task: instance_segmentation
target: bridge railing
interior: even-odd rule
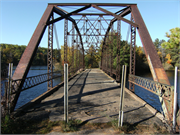
[[[55,72],[42,74],[35,76],[28,77],[24,79],[22,79],[12,80],[12,85],[13,83],[11,90],[12,88],[12,93],[10,94],[14,94],[18,92],[23,91],[38,85],[53,79],[58,78],[63,76],[63,71],[61,70],[62,71],[57,71]],[[17,91],[15,91],[19,86],[19,85],[21,81],[24,81],[24,84],[21,90]],[[48,80],[48,75],[51,75],[49,74],[53,74],[52,78],[49,78]]]
[[[174,109],[173,111],[174,103],[174,86],[169,86],[171,85],[164,84],[154,81],[144,78],[130,74],[129,75],[129,82],[130,82],[145,89],[157,95],[158,95],[163,111],[165,117],[165,121],[169,124],[168,125],[172,127],[174,120],[173,121],[174,113],[173,115]],[[180,126],[180,116],[179,118],[180,113],[180,109],[177,104],[177,108],[179,108],[176,113],[177,113],[175,117],[178,126],[179,124]]]
[[[164,84],[154,81],[144,78],[130,74],[129,75],[129,82],[130,82],[143,88],[159,96],[159,97],[163,97],[162,98],[170,101],[171,100],[174,89],[174,86],[169,86],[171,85]]]

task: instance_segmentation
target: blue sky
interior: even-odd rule
[[[95,3],[109,3],[109,0],[93,0],[89,1],[81,0],[75,0],[77,1],[69,0],[64,1],[62,0],[53,0],[49,1],[45,0],[0,0],[0,43],[5,43],[23,45],[27,45],[38,23],[46,8],[48,3],[90,3],[88,2]],[[153,42],[156,38],[168,40],[167,39],[164,34],[171,29],[176,27],[180,27],[180,0],[135,0],[137,1],[128,0],[124,1],[120,0],[111,0],[111,3],[136,3],[142,16],[151,36]],[[63,43],[63,28],[60,27],[64,24],[62,20],[59,24],[58,32],[58,36],[61,46]],[[47,47],[47,32],[46,32],[41,42],[40,47]],[[139,36],[138,35],[136,43],[138,46],[142,46]],[[127,30],[123,30],[122,35],[124,40],[125,38],[126,40]]]

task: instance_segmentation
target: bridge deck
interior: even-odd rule
[[[118,118],[119,110],[119,104],[120,88],[118,84],[116,83],[102,71],[98,69],[89,69],[79,74],[75,77],[69,82],[69,118],[75,119],[79,119],[83,121],[96,122],[107,122]],[[63,103],[64,99],[63,97],[64,91],[62,86],[55,92],[51,95],[43,100],[38,104],[28,109],[22,117],[39,119],[44,118],[48,118],[52,121],[63,120],[64,116]],[[155,123],[159,125],[163,125],[160,119],[156,117],[154,113],[147,108],[148,105],[144,102],[138,101],[129,94],[128,90],[126,90],[124,102],[124,122],[149,125]]]

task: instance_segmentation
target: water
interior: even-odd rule
[[[162,109],[159,99],[157,95],[152,93],[147,90],[144,89],[140,87],[135,85],[135,94],[136,94],[144,100],[155,108],[159,111],[162,112]],[[174,86],[174,71],[166,71],[166,73],[170,82],[171,85]],[[180,72],[179,70],[178,75],[177,91],[178,93],[178,104],[180,108]],[[153,80],[151,73],[147,73],[145,74],[140,74],[136,76],[138,76],[148,79]]]
[[[21,92],[15,108],[16,109],[27,103],[33,99],[37,97],[47,91],[47,82],[41,84],[26,90]],[[28,74],[27,77],[34,76],[47,73],[47,66],[32,66],[30,69]],[[57,79],[53,79],[53,87],[55,86],[61,82],[61,78],[55,78]],[[13,68],[13,74],[14,72],[14,71],[16,67]]]
[[[47,82],[46,82],[39,85],[29,89],[22,92],[21,93],[16,106],[15,109],[16,109],[27,103],[33,99],[37,97],[43,93],[47,91]],[[158,96],[140,87],[135,85],[135,94],[136,94],[151,105],[159,111],[161,112],[162,111],[161,104],[160,104]],[[29,77],[31,76],[35,76],[41,74],[47,73],[47,67],[45,66],[32,66],[27,76]],[[166,72],[170,82],[170,84],[174,86],[174,71],[168,71]],[[178,94],[178,103],[180,106],[180,72],[178,72],[178,90],[177,88]],[[142,75],[140,74],[136,76],[138,76],[153,80],[152,77],[151,73],[147,73]],[[53,80],[53,87],[61,82],[61,78],[57,78]],[[14,67],[13,74],[14,72],[14,71],[16,67]]]

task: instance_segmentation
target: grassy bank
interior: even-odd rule
[[[15,119],[9,118],[9,116],[6,116],[1,122],[1,133],[4,134],[44,134],[52,132],[57,132],[61,133],[66,132],[74,132],[86,130],[91,130],[95,131],[99,129],[104,129],[113,128],[115,134],[141,134],[145,133],[152,134],[161,134],[168,133],[166,129],[164,127],[160,127],[157,125],[156,124],[147,126],[143,125],[132,124],[128,123],[123,123],[123,126],[119,128],[117,125],[118,121],[116,120],[106,123],[95,123],[83,122],[79,120],[69,120],[68,124],[63,121],[50,122],[48,119],[40,121],[31,120]]]

